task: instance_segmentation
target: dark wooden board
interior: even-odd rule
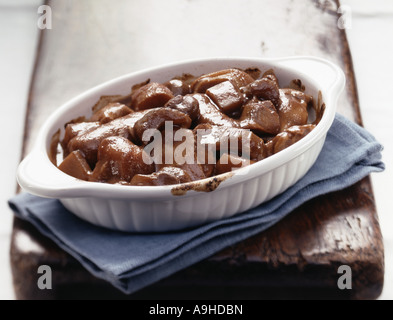
[[[67,100],[89,88],[111,78],[146,67],[187,58],[223,55],[263,56],[268,57],[292,55],[314,55],[327,58],[341,66],[347,75],[346,90],[340,99],[338,111],[361,125],[361,118],[350,52],[344,31],[338,28],[337,2],[316,0],[248,1],[225,0],[117,1],[98,0],[70,1],[59,0],[49,2],[53,15],[52,30],[41,31],[36,63],[31,84],[24,140],[24,155],[29,151],[39,128],[50,113]],[[28,223],[15,218],[11,246],[11,260],[16,296],[20,299],[47,298],[165,298],[183,299],[192,298],[250,299],[273,298],[331,298],[370,299],[377,298],[382,291],[384,276],[384,256],[382,240],[370,179],[366,178],[348,189],[317,198],[303,205],[278,224],[266,231],[218,253],[211,257],[130,296],[125,296],[103,281],[93,277],[72,258],[39,233]],[[37,267],[42,264],[51,265],[53,272],[53,290],[42,291],[37,288]],[[339,265],[350,265],[353,275],[353,290],[340,291],[337,287]],[[199,23],[197,17],[204,17],[206,23]]]

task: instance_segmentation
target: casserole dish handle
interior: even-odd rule
[[[66,198],[68,192],[72,191],[74,195],[79,183],[82,185],[81,181],[60,171],[49,159],[46,152],[41,152],[35,148],[20,164],[17,173],[17,180],[21,187],[30,193],[40,196],[51,198],[58,198],[60,194]]]

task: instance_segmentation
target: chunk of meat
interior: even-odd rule
[[[69,143],[71,139],[92,129],[98,128],[101,124],[98,122],[82,122],[80,123],[70,123],[66,125],[65,130],[65,134],[61,144],[65,153],[65,155],[69,155],[68,148],[68,143]]]
[[[295,125],[303,125],[307,124],[308,118],[308,109],[307,111],[308,104],[312,102],[312,97],[300,91],[291,89],[280,89],[280,98],[281,102],[278,108],[278,112],[280,117],[280,130],[283,131],[286,129]]]
[[[67,148],[69,152],[80,150],[91,167],[94,168],[97,161],[97,154],[98,148],[102,140],[109,137],[116,136],[127,138],[131,138],[130,130],[134,127],[135,122],[136,122],[145,115],[149,111],[143,111],[141,112],[135,112],[121,118],[119,118],[107,123],[96,127],[94,126],[89,130],[81,132],[69,141]]]
[[[89,180],[89,178],[91,174],[91,169],[86,161],[80,151],[77,150],[69,154],[58,167],[60,170],[69,175],[78,179],[83,180]]]
[[[196,134],[201,136],[199,139],[201,144],[206,146],[210,150],[214,149],[218,151],[222,154],[229,153],[241,156],[245,158],[249,158],[254,161],[258,161],[264,159],[266,156],[264,141],[252,132],[250,130],[230,127],[214,126],[207,124],[202,124],[197,126],[194,130]]]
[[[197,100],[191,95],[189,95],[183,96],[179,95],[168,101],[165,107],[177,110],[182,112],[186,114],[190,117],[192,121],[196,120],[199,116],[199,104]]]
[[[165,86],[174,94],[172,95],[177,96],[179,95],[184,96],[188,94],[192,93],[191,86],[188,82],[178,79],[173,79],[164,84],[166,85]]]
[[[233,171],[249,165],[255,163],[255,161],[254,161],[230,154],[226,153],[224,153],[220,158],[216,166],[216,174],[220,174]]]
[[[274,135],[280,132],[280,119],[275,107],[270,101],[260,101],[256,99],[251,101],[244,106],[243,111],[239,120],[241,128],[251,130],[259,134],[269,134]]]
[[[167,166],[180,168],[186,172],[192,181],[206,178],[203,168],[198,161],[195,151],[195,138],[193,130],[184,129],[180,129],[175,132],[173,138],[166,133],[162,142],[162,153],[155,158],[156,172]]]
[[[274,69],[270,69],[266,71],[262,76],[262,78],[266,78],[273,81],[277,84],[278,87],[279,85],[279,81],[273,70]]]
[[[173,185],[192,181],[188,174],[182,169],[177,167],[173,167],[167,166],[169,167],[164,167],[159,171],[153,173],[149,175],[138,174],[134,176],[130,183],[131,185],[140,186],[154,186]]]
[[[124,104],[129,106],[131,101],[131,92],[130,94],[124,95],[115,95],[105,96],[101,96],[97,103],[92,107],[93,113],[95,113],[106,106],[111,103],[119,103]]]
[[[219,108],[222,112],[226,114],[230,114],[238,110],[242,105],[244,101],[244,96],[236,86],[229,81],[226,81],[207,89],[206,93]]]
[[[146,163],[149,156],[145,153],[143,149],[134,144],[126,138],[120,137],[110,137],[103,140],[100,144],[98,151],[98,161],[91,176],[91,181],[114,183],[121,181],[129,182],[137,174],[149,174],[154,172],[154,165]]]
[[[199,123],[206,123],[219,126],[234,127],[239,127],[237,121],[222,113],[214,103],[210,99],[207,95],[203,94],[194,94],[193,97],[198,101],[199,105],[199,111],[200,115],[198,119]]]
[[[196,79],[191,85],[192,91],[195,93],[205,93],[207,89],[208,89],[218,84],[226,81],[230,81],[239,88],[243,87],[253,82],[254,80],[250,75],[243,71],[236,69],[226,69],[228,70],[223,70],[204,75]]]
[[[263,78],[255,81],[247,86],[242,88],[243,92],[249,97],[254,96],[261,100],[270,100],[277,108],[280,104],[280,94],[278,84],[274,80],[267,77]]]
[[[186,114],[177,110],[169,108],[158,108],[156,109],[150,110],[142,117],[136,122],[132,130],[132,135],[135,140],[142,142],[149,142],[147,141],[143,141],[143,135],[146,130],[151,129],[155,129],[160,130],[164,129],[166,122],[171,121],[174,126],[185,128],[189,128],[192,122],[189,116]]]
[[[153,82],[143,86],[135,91],[132,95],[132,105],[133,109],[137,111],[154,108],[163,107],[168,101],[174,97],[174,96],[170,89],[163,85],[155,82]]]
[[[90,120],[94,122],[98,122],[102,124],[107,123],[113,120],[127,115],[133,112],[134,111],[125,105],[120,103],[115,102],[117,103],[111,103],[94,113]]]
[[[195,138],[195,152],[198,163],[201,164],[204,173],[207,178],[213,175],[215,170],[217,160],[216,157],[216,149],[215,145],[207,145],[201,141],[205,139],[206,131],[211,129],[211,125],[207,124],[201,124],[193,130]]]
[[[287,148],[295,143],[300,140],[311,132],[316,126],[312,124],[307,124],[300,126],[293,126],[280,133],[270,141],[266,144],[270,155],[275,154]]]

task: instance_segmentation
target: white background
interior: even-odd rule
[[[383,158],[387,168],[385,172],[371,175],[385,245],[386,265],[385,286],[381,299],[393,300],[393,215],[391,211],[393,207],[393,189],[391,184],[393,173],[391,166],[393,158],[393,104],[392,100],[393,50],[393,0],[341,0],[341,5],[347,5],[351,14],[351,27],[347,32],[352,52],[363,118],[366,129],[372,132],[384,146]],[[1,127],[2,135],[0,141],[1,158],[0,175],[0,299],[14,299],[9,261],[9,246],[12,223],[12,215],[7,205],[7,199],[14,195],[16,186],[15,177],[16,168],[19,163],[24,122],[24,116],[35,51],[37,43],[38,28],[36,26],[38,16],[37,10],[41,0],[0,0],[0,49]]]

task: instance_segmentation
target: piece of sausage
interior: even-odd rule
[[[138,89],[132,94],[132,98],[131,105],[134,110],[137,111],[155,108],[162,107],[171,99],[174,97],[173,93],[167,87],[161,84],[154,82],[151,83],[147,84]]]

